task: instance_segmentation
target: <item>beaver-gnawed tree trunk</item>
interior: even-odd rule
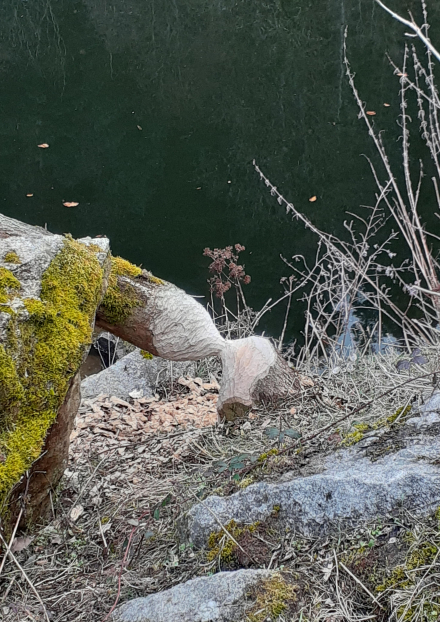
[[[173,285],[156,278],[146,271],[138,270],[120,258],[112,258],[113,264],[109,287],[96,316],[96,325],[139,347],[165,359],[176,361],[198,360],[208,356],[219,356],[222,361],[222,375],[218,405],[220,418],[232,419],[246,413],[254,403],[281,397],[299,389],[298,378],[279,354],[268,339],[256,336],[230,341],[226,340],[221,336],[206,309],[192,297]]]
[[[67,464],[69,436],[80,398],[79,393],[78,370],[88,351],[95,322],[99,326],[153,354],[174,361],[196,360],[209,356],[220,356],[223,368],[218,406],[220,417],[232,419],[247,412],[255,401],[277,398],[299,389],[298,379],[267,339],[256,337],[231,341],[222,338],[204,307],[182,290],[121,259],[110,257],[108,239],[86,239],[75,241],[70,236],[63,237],[0,215],[0,518],[5,528],[12,525],[21,508],[26,522],[34,522],[48,507],[50,490],[55,489]]]

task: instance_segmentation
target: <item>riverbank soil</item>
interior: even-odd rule
[[[17,622],[27,620],[69,622],[103,620],[116,603],[159,592],[196,577],[239,568],[268,568],[286,573],[295,585],[295,598],[279,614],[278,620],[330,620],[367,619],[386,620],[393,611],[402,613],[404,620],[432,619],[438,605],[437,577],[439,573],[440,531],[435,512],[423,518],[407,511],[404,505],[387,515],[319,537],[306,537],[281,524],[282,508],[274,507],[268,519],[249,525],[227,525],[237,544],[232,544],[221,530],[212,534],[201,549],[189,542],[185,518],[189,509],[213,496],[226,497],[245,490],[254,482],[282,482],[295,477],[314,477],[327,457],[338,451],[352,451],[379,432],[387,441],[384,452],[400,451],[399,427],[421,408],[435,387],[434,371],[440,367],[440,352],[435,349],[423,351],[429,363],[401,374],[395,367],[400,355],[396,350],[343,363],[318,375],[308,368],[300,371],[314,379],[302,394],[275,406],[254,407],[244,420],[219,424],[216,413],[217,387],[212,378],[203,378],[203,364],[198,377],[159,387],[152,398],[122,400],[108,395],[82,401],[71,437],[69,466],[58,489],[53,491],[51,516],[31,533],[16,534],[11,547],[15,559],[7,558],[0,579],[0,621]],[[425,591],[418,585],[425,574]],[[373,455],[371,461],[382,459]]]

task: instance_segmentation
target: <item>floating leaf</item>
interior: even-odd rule
[[[390,105],[391,104],[387,103],[382,104],[385,106],[383,107],[390,107]]]
[[[309,198],[309,202],[315,202],[317,200],[317,196],[313,196]]]
[[[376,114],[376,112],[374,111],[367,111],[366,114],[370,116],[375,116]]]
[[[396,367],[398,371],[403,370],[409,370],[411,364],[409,360],[404,359],[397,362]]]
[[[25,197],[33,197],[33,193],[29,193],[25,195],[27,196]]]
[[[79,202],[63,202],[63,205],[70,208],[75,207],[79,205]]]
[[[41,143],[43,144],[39,144],[38,147],[44,149],[45,149],[49,148],[49,144],[45,143]]]
[[[298,431],[294,429],[288,428],[284,431],[286,435],[287,436],[291,438],[297,439],[301,438],[302,434]]]
[[[423,365],[429,362],[428,361],[425,356],[419,355],[421,356],[415,356],[412,358],[412,362],[415,364],[419,365]]]

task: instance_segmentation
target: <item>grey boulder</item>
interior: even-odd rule
[[[92,398],[102,394],[119,397],[126,400],[130,397],[130,393],[136,392],[138,397],[149,397],[153,395],[158,381],[163,381],[171,377],[176,378],[182,375],[194,373],[194,363],[171,363],[158,357],[147,359],[143,357],[140,350],[136,349],[135,351],[125,356],[106,369],[94,375],[86,377],[81,383],[81,390],[82,398]]]
[[[238,622],[244,618],[246,596],[250,588],[270,577],[274,573],[262,570],[239,570],[232,572],[223,572],[207,577],[200,577],[178,585],[168,590],[130,601],[117,608],[111,618],[111,622]]]
[[[244,490],[227,497],[211,496],[190,509],[187,519],[187,529],[190,540],[198,547],[203,547],[210,533],[218,530],[218,521],[226,525],[232,518],[239,523],[249,524],[268,519],[276,506],[281,509],[276,513],[281,524],[304,536],[318,537],[342,527],[349,527],[387,514],[401,507],[420,515],[431,513],[440,503],[440,441],[437,409],[440,405],[439,395],[435,394],[417,417],[398,427],[394,440],[389,438],[390,430],[376,431],[353,447],[335,452],[321,460],[319,471],[307,476],[283,476],[283,481],[273,483],[261,482],[249,486]]]

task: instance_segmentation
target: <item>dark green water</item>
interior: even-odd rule
[[[341,233],[346,211],[374,202],[374,186],[366,160],[359,155],[374,153],[347,84],[342,65],[343,28],[349,25],[348,53],[367,109],[376,110],[375,125],[387,129],[392,144],[397,133],[395,120],[399,112],[398,86],[384,53],[401,59],[405,29],[386,15],[370,0],[45,0],[2,0],[0,7],[0,210],[8,215],[61,232],[70,232],[75,236],[106,234],[111,240],[113,251],[196,294],[206,294],[207,262],[202,248],[238,243],[246,245],[245,264],[253,280],[247,288],[249,300],[256,308],[280,292],[279,278],[288,273],[278,256],[302,253],[311,258],[317,241],[289,218],[266,191],[252,168],[253,157],[291,200],[325,230]],[[440,3],[430,3],[433,40],[440,39]],[[303,327],[301,305],[294,308],[290,336]],[[394,0],[392,6],[403,11],[407,6],[419,14],[419,0]],[[268,328],[278,334],[280,317],[275,315]],[[63,201],[80,202],[77,208],[64,208]],[[38,143],[49,143],[49,149],[38,149]],[[316,203],[307,200],[316,194]]]

